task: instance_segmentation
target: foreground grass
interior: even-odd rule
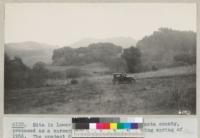
[[[196,79],[195,75],[181,75],[181,76],[149,78],[143,79],[138,79],[135,84],[128,84],[112,85],[112,77],[91,77],[87,79],[80,80],[77,85],[68,85],[48,87],[28,89],[18,90],[5,90],[5,113],[9,113],[26,114],[31,113],[35,114],[40,113],[47,114],[51,113],[58,114],[125,114],[178,114],[179,109],[188,110],[195,114],[196,96]],[[177,98],[176,93],[181,94],[178,99],[179,103],[177,102]]]

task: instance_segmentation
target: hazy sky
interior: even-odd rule
[[[154,31],[161,27],[166,27],[181,30],[189,30],[196,31],[196,5],[192,3],[179,4],[177,3],[141,3],[74,3],[33,3],[17,4],[12,3],[6,4],[5,13],[5,41],[8,42],[34,41],[57,45],[66,45],[85,38],[106,38],[123,36],[124,37],[131,37],[139,40],[146,35],[150,35]]]

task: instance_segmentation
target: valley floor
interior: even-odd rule
[[[195,66],[185,69],[180,68],[168,70],[159,70],[154,72],[135,74],[130,75],[136,77],[136,82],[132,84],[122,84],[112,85],[112,75],[99,76],[84,78],[80,79],[78,84],[74,85],[70,84],[58,86],[53,86],[38,88],[15,90],[5,90],[5,113],[20,114],[93,114],[114,114],[112,115],[121,114],[141,114],[145,115],[164,114],[178,114],[180,109],[189,111],[193,114],[195,113],[196,97],[196,79]]]

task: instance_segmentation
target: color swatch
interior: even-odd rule
[[[139,118],[135,119],[130,119],[130,121],[134,121],[129,123],[129,119],[111,118],[73,118],[72,121],[73,125],[73,129],[90,129],[105,130],[109,130],[109,129],[113,130],[118,129],[116,130],[125,129],[141,129],[143,127],[142,123],[143,120]]]

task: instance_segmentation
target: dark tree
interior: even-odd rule
[[[139,70],[139,69],[141,62],[141,53],[139,49],[134,47],[129,47],[131,48],[124,49],[124,51],[122,55],[122,58],[124,58],[127,64],[127,65],[129,72],[134,73],[134,72],[138,72]]]
[[[25,65],[24,65],[22,61],[19,57],[15,57],[14,59],[10,59],[5,53],[5,64],[4,69],[5,69],[4,73],[5,77],[4,76],[5,82],[5,89],[19,88],[23,88],[27,87],[27,80],[29,76],[30,69]]]
[[[48,79],[48,78],[50,74],[49,69],[48,71],[45,67],[45,63],[41,62],[38,62],[34,64],[30,74],[29,83],[34,87],[39,87],[43,86],[46,79]]]
[[[45,81],[48,77],[49,76],[49,72],[46,68],[45,70],[45,65],[41,62],[36,63],[33,67],[32,69],[31,69],[25,65],[21,59],[22,58],[16,57],[14,59],[10,59],[5,53],[4,63],[5,61],[4,72],[4,80],[5,89],[17,89],[28,88],[39,87],[43,86]]]

